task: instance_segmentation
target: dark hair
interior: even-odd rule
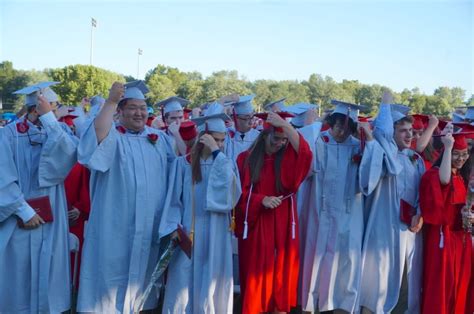
[[[124,98],[126,99],[121,99],[118,104],[117,108],[119,109],[123,109],[123,108],[127,103],[128,98]]]
[[[357,130],[357,123],[352,120],[352,119],[345,115],[340,113],[334,113],[325,118],[325,122],[331,127],[329,128],[333,128],[338,122],[343,125],[347,122],[348,122],[349,134],[353,134],[358,131]]]
[[[198,135],[195,142],[191,149],[191,162],[192,178],[192,182],[193,184],[198,183],[202,181],[202,175],[200,161],[204,147],[204,145],[197,140],[198,139],[207,132],[203,131],[198,134]]]
[[[265,155],[265,143],[266,139],[274,133],[274,128],[269,128],[262,131],[254,142],[249,149],[250,152],[245,162],[245,167],[249,167],[251,178],[252,185],[258,183],[260,179],[260,174],[263,167]],[[275,161],[274,165],[275,175],[275,187],[277,192],[283,192],[283,187],[281,181],[281,164],[283,157],[284,151],[286,146],[283,146],[280,150],[275,153]]]

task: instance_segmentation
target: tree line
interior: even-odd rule
[[[253,93],[257,96],[254,101],[259,111],[265,104],[283,97],[287,98],[286,103],[307,102],[320,105],[323,110],[330,108],[330,99],[337,99],[367,106],[367,114],[374,114],[385,90],[393,93],[395,102],[410,106],[413,112],[449,116],[456,106],[474,105],[474,94],[466,101],[466,91],[458,87],[438,87],[431,96],[423,93],[416,87],[410,89],[406,88],[400,93],[395,92],[386,86],[375,84],[365,84],[355,80],[344,80],[338,83],[331,77],[318,74],[311,74],[309,78],[303,81],[291,80],[276,81],[272,80],[262,80],[250,81],[235,71],[217,71],[205,78],[200,72],[187,72],[181,71],[177,68],[158,64],[155,68],[148,71],[145,77],[146,83],[150,90],[148,104],[152,106],[160,100],[175,95],[185,98],[191,101],[190,107],[195,107],[230,93],[247,94]],[[53,88],[60,97],[62,103],[69,105],[76,105],[80,103],[83,97],[88,97],[99,94],[106,96],[111,85],[114,81],[128,82],[136,79],[134,77],[120,74],[97,67],[88,65],[71,65],[60,68],[37,70],[23,70],[15,69],[11,61],[3,61],[0,65],[0,95],[3,105],[3,111],[18,111],[24,100],[11,92],[33,83],[50,80],[62,82]]]

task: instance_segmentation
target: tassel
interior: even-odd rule
[[[292,239],[295,239],[296,223],[295,222],[292,222]]]
[[[244,223],[243,239],[247,239],[248,233],[248,224],[246,220]]]
[[[189,235],[189,237],[191,241],[192,245],[194,241],[193,242],[194,238],[194,231],[191,231]]]
[[[441,249],[444,248],[444,235],[442,229],[442,225],[440,228],[440,239],[439,246]]]
[[[229,228],[232,233],[236,232],[235,231],[236,226],[235,219],[235,215],[232,215],[230,228]]]

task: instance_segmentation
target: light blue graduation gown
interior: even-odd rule
[[[408,285],[408,313],[419,313],[420,309],[422,262],[422,238],[421,233],[415,234],[408,230],[408,226],[400,221],[400,198],[417,208],[419,214],[418,194],[421,177],[425,170],[422,158],[409,148],[399,152],[393,137],[393,123],[388,105],[382,105],[375,124],[374,136],[384,150],[384,161],[380,181],[375,191],[367,200],[369,211],[368,221],[365,234],[363,256],[362,283],[359,304],[377,313],[390,313],[395,307],[398,302],[404,267],[406,262]],[[418,159],[410,157],[417,155]]]
[[[245,134],[242,140],[241,133],[236,131],[234,137],[230,136],[230,132],[228,132],[225,141],[225,154],[229,157],[234,161],[236,161],[239,154],[249,149],[260,133],[258,130],[252,128],[247,132]]]
[[[182,224],[189,235],[191,229],[194,197],[194,213],[195,217],[194,242],[191,260],[180,249],[176,252],[169,265],[167,282],[163,308],[163,313],[232,313],[233,299],[233,278],[231,233],[229,229],[231,211],[237,202],[241,193],[240,182],[237,171],[232,160],[220,152],[215,159],[211,156],[206,160],[201,160],[202,181],[196,184],[193,192],[191,166],[184,156],[178,158],[175,162],[170,179],[173,183],[172,188],[168,193],[160,227],[160,237],[165,236],[176,230],[178,224]]]
[[[337,143],[328,131],[323,131],[316,141],[314,161],[314,180],[311,193],[315,199],[311,208],[307,209],[306,236],[302,245],[304,252],[301,271],[302,283],[301,288],[302,306],[304,311],[327,311],[335,309],[342,309],[352,313],[356,308],[360,282],[361,252],[363,239],[364,225],[363,215],[364,199],[363,195],[370,194],[375,187],[378,181],[372,179],[379,177],[379,171],[381,162],[377,163],[377,156],[382,156],[382,150],[375,140],[366,142],[360,165],[353,161],[353,156],[360,153],[360,141],[350,135],[344,143]]]
[[[158,130],[146,127],[143,132],[136,134],[129,133],[121,134],[113,126],[104,140],[98,144],[93,120],[81,138],[78,150],[79,161],[91,170],[90,188],[91,194],[91,211],[85,231],[85,240],[83,249],[77,310],[81,312],[120,313],[132,313],[136,300],[140,297],[150,280],[151,274],[158,260],[159,248],[158,227],[164,204],[168,183],[168,171],[169,165],[175,157],[166,134]],[[142,309],[154,309],[157,305],[156,293],[152,293]],[[158,134],[158,140],[155,145],[148,140],[148,134]]]
[[[28,122],[29,128],[28,133],[32,142],[42,143],[42,145],[31,146],[27,133],[16,133],[16,123],[12,123],[0,130],[0,216],[0,313],[35,313],[42,312],[58,313],[70,309],[70,271],[68,237],[67,205],[63,183],[66,176],[76,161],[77,139],[72,136],[67,126],[57,121],[55,115],[51,112],[40,117],[43,126],[41,129]],[[25,199],[49,195],[54,221],[32,230],[20,229],[17,225],[17,216],[25,222],[31,219],[35,213],[26,203]]]

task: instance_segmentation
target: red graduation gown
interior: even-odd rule
[[[77,162],[66,178],[64,183],[69,211],[74,207],[80,210],[80,215],[74,225],[70,225],[69,228],[70,232],[76,235],[79,239],[80,247],[79,245],[78,270],[77,278],[79,278],[80,264],[84,234],[84,224],[87,219],[88,221],[90,210],[90,201],[89,186],[90,172],[87,168]],[[71,273],[74,268],[74,260],[71,255]]]
[[[250,200],[248,214],[248,239],[242,239],[243,234],[246,206],[250,191],[251,181],[249,168],[245,166],[245,160],[249,154],[247,150],[238,156],[237,160],[242,186],[242,194],[236,210],[236,234],[238,238],[239,250],[239,266],[242,302],[242,312],[251,314],[276,310],[289,312],[291,308],[297,304],[297,288],[299,268],[299,256],[298,221],[296,199],[296,194],[291,198],[284,199],[277,209],[268,209],[263,207],[262,201],[265,196],[285,196],[291,193],[296,193],[300,184],[308,173],[312,159],[312,154],[306,141],[300,136],[298,153],[289,144],[284,153],[281,165],[281,181],[284,189],[284,193],[277,193],[275,185],[275,156],[265,155],[259,182],[254,185]],[[296,222],[295,229],[295,239],[292,238],[292,221]]]
[[[466,200],[466,189],[462,177],[458,175],[453,175],[451,183],[447,185],[441,185],[439,178],[439,168],[435,167],[426,172],[422,178],[420,186],[420,204],[422,215],[424,219],[424,265],[423,282],[422,313],[440,313],[444,314],[459,313],[466,313],[467,295],[471,269],[471,237],[462,228],[461,210]]]

